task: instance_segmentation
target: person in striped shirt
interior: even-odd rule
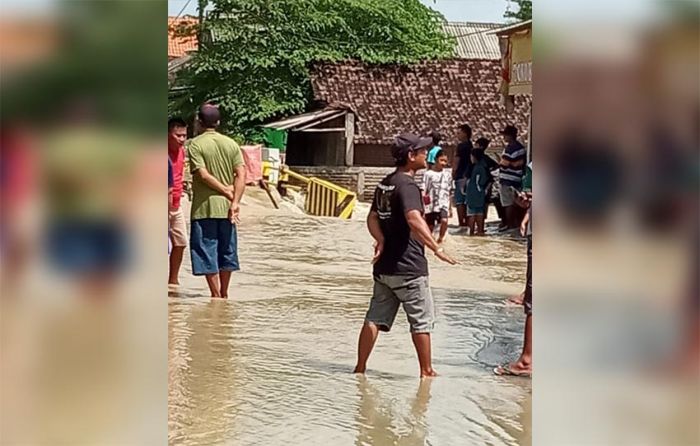
[[[502,225],[506,229],[519,228],[521,217],[521,211],[515,204],[515,198],[522,189],[522,180],[524,173],[526,158],[526,149],[517,139],[518,129],[511,125],[507,125],[501,133],[504,137],[506,144],[501,156],[499,172],[500,194],[500,199],[505,211],[505,220]]]

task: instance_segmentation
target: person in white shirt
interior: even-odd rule
[[[444,241],[448,225],[448,220],[452,215],[451,196],[453,189],[452,171],[447,168],[448,164],[448,156],[441,150],[435,155],[435,162],[430,169],[426,171],[423,177],[423,187],[425,210],[425,217],[432,234],[437,223],[440,223],[439,237],[437,241],[439,245]]]

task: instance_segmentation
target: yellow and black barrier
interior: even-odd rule
[[[337,217],[345,219],[350,219],[355,206],[357,202],[356,194],[346,189],[324,180],[314,177],[305,177],[289,170],[285,167],[283,172],[293,178],[306,183],[307,192],[305,202],[305,211],[309,214],[317,216],[322,216]]]
[[[356,195],[352,192],[327,181],[312,177],[307,185],[307,193],[305,207],[307,213],[318,216],[332,216],[347,219],[351,218],[356,202]]]

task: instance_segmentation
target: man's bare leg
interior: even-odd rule
[[[375,344],[379,331],[377,326],[370,322],[365,321],[362,328],[358,342],[358,358],[354,373],[365,373],[367,361]]]
[[[465,205],[459,205],[455,207],[457,208],[458,222],[459,226],[463,226],[461,227],[467,226],[466,207]]]
[[[437,242],[440,243],[444,242],[445,236],[447,232],[448,226],[448,220],[446,219],[441,219],[439,237]]]
[[[221,297],[220,288],[220,281],[218,272],[213,274],[206,274],[205,277],[211,293],[211,297]]]
[[[514,362],[509,364],[508,366],[513,373],[518,374],[532,374],[532,315],[528,315],[526,319],[524,334],[524,340],[523,349],[520,357]]]
[[[420,374],[421,378],[436,376],[438,375],[432,367],[431,356],[431,338],[430,333],[412,333],[412,338],[418,357],[420,368]]]
[[[173,246],[169,259],[169,275],[168,284],[178,285],[179,283],[178,276],[179,278],[179,271],[182,263],[185,247],[183,246]]]
[[[232,273],[231,271],[219,271],[220,285],[220,292],[222,298],[228,298],[228,291]]]
[[[511,229],[515,227],[513,222],[514,220],[514,206],[507,206],[504,208],[505,220],[505,226],[507,229]]]
[[[484,226],[485,218],[484,214],[481,214],[476,217],[477,235],[481,236],[485,235],[485,230]]]
[[[471,236],[475,235],[475,220],[474,216],[468,216],[467,219],[467,225],[469,229],[469,235]]]
[[[522,208],[516,205],[512,205],[505,208],[508,224],[508,228],[511,229],[515,228],[519,228],[522,217],[525,217],[521,213]]]

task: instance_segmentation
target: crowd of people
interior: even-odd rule
[[[458,128],[459,144],[452,164],[440,146],[441,136],[435,131],[429,138],[407,133],[397,136],[391,150],[396,169],[377,185],[367,219],[367,227],[375,243],[373,260],[373,292],[359,338],[355,373],[363,373],[380,331],[389,332],[401,306],[407,314],[413,341],[418,357],[421,378],[437,375],[432,366],[431,341],[435,312],[428,277],[428,264],[425,254],[426,247],[441,261],[454,265],[458,262],[446,253],[443,246],[454,204],[457,209],[459,226],[468,227],[471,235],[485,235],[484,224],[490,202],[501,208],[502,229],[521,227],[522,236],[527,235],[527,277],[523,300],[526,315],[525,336],[522,354],[516,361],[497,367],[493,372],[499,375],[530,376],[532,369],[531,314],[532,310],[531,163],[526,176],[526,150],[517,139],[517,129],[509,125],[502,131],[506,144],[498,164],[485,153],[490,141],[482,136],[472,145],[472,129],[466,124]],[[216,106],[204,103],[198,111],[196,136],[188,144],[189,169],[192,175],[192,201],[189,243],[193,275],[205,277],[212,297],[227,298],[232,272],[238,270],[237,237],[241,201],[245,188],[245,167],[240,147],[231,139],[216,130],[220,123],[220,113]],[[174,118],[168,121],[169,241],[170,268],[168,284],[177,285],[184,250],[188,244],[184,214],[181,204],[183,190],[187,125],[182,119]],[[416,172],[427,168],[421,186],[415,181]],[[493,199],[493,189],[498,190],[498,200]],[[436,240],[432,234],[437,227],[439,235]]]
[[[439,225],[438,243],[442,243],[447,232],[448,220],[453,216],[452,209],[456,207],[459,226],[468,229],[470,235],[485,236],[485,222],[490,204],[494,205],[501,220],[497,230],[502,232],[518,228],[524,217],[524,209],[516,203],[516,198],[522,190],[522,181],[526,168],[526,149],[518,140],[518,129],[510,124],[500,133],[504,136],[505,147],[498,162],[485,153],[491,141],[484,137],[477,138],[472,144],[472,129],[467,123],[457,128],[458,146],[451,164],[447,152],[440,145],[442,137],[436,130],[431,133],[432,146],[427,153],[427,169],[423,176],[421,188],[426,209],[425,217],[432,232]]]

